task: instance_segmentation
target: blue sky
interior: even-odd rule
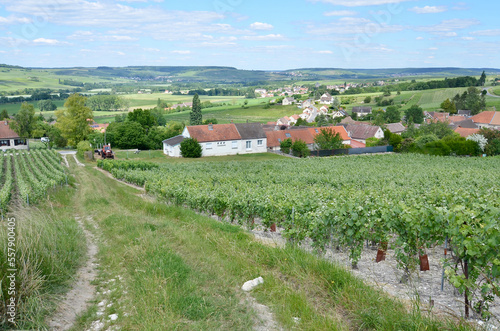
[[[37,67],[160,65],[210,65],[229,66],[245,69],[279,70],[312,67],[345,68],[452,67],[487,67],[500,68],[500,1],[350,0],[298,0],[282,1],[242,0],[42,0],[0,0],[0,63]]]

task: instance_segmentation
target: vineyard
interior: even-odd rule
[[[24,204],[29,205],[37,202],[46,196],[49,189],[54,188],[58,185],[66,184],[67,178],[64,168],[61,164],[58,155],[51,151],[47,150],[35,150],[35,151],[11,154],[3,154],[0,158],[0,181],[2,185],[0,192],[0,207],[2,211],[2,215],[7,209],[13,198],[18,198]]]
[[[360,257],[365,243],[372,242],[384,251],[388,246],[394,250],[399,267],[409,274],[413,271],[428,248],[447,245],[451,253],[450,257],[445,263],[447,279],[464,294],[466,316],[471,309],[487,318],[487,307],[500,293],[498,277],[500,276],[500,197],[500,163],[498,158],[453,158],[416,155],[381,156],[269,161],[256,163],[230,162],[209,164],[204,162],[166,166],[142,162],[118,162],[109,160],[99,161],[98,165],[120,179],[145,187],[148,192],[174,204],[217,215],[221,218],[251,226],[257,221],[268,227],[277,224],[285,237],[294,242],[310,241],[315,248],[320,251],[328,247],[339,247],[348,251],[354,268]]]

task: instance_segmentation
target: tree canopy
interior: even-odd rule
[[[61,131],[61,135],[65,138],[70,146],[76,146],[79,142],[84,140],[93,131],[89,125],[89,121],[93,120],[93,113],[91,109],[85,106],[86,99],[87,98],[77,93],[75,93],[68,98],[64,105],[65,109],[58,110],[55,114],[57,118],[56,127]]]
[[[321,129],[319,134],[315,136],[314,140],[316,149],[319,150],[330,150],[343,148],[343,141],[339,133],[334,131],[334,130],[329,128]]]
[[[414,105],[405,111],[405,116],[407,124],[408,123],[414,123],[419,124],[423,123],[424,119],[423,109],[417,105]]]
[[[202,156],[202,148],[201,146],[195,138],[190,138],[183,140],[180,145],[180,148],[181,156],[187,158],[198,158]]]
[[[34,106],[24,101],[21,105],[19,112],[15,116],[15,121],[11,125],[12,129],[22,138],[29,138],[36,123]]]

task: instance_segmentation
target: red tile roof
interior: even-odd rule
[[[294,142],[299,139],[303,141],[307,144],[314,144],[314,136],[310,133],[308,129],[295,129],[293,130],[288,130],[270,131],[266,132],[267,140],[267,146],[271,148],[280,146],[280,142],[284,141],[286,139],[290,139]]]
[[[500,112],[490,111],[485,111],[471,117],[474,123],[487,124],[491,124],[492,121],[494,121],[494,117],[500,116],[500,115],[497,114],[500,113]]]
[[[479,132],[479,129],[465,128],[459,127],[454,130],[455,132],[460,134],[460,136],[465,138],[473,134],[475,134]]]
[[[19,138],[19,135],[10,128],[9,125],[8,121],[0,121],[0,139],[7,138],[7,139],[12,138]]]
[[[343,141],[351,139],[348,134],[344,126],[336,126],[334,127],[329,127],[313,128],[315,127],[308,128],[308,129],[314,137],[318,134],[321,133],[321,130],[329,130],[334,132],[335,133],[339,133]]]
[[[240,140],[241,138],[239,133],[234,124],[216,124],[212,125],[208,125],[188,126],[187,129],[189,133],[190,137],[194,138],[200,142],[228,141],[229,140]],[[212,127],[212,130],[209,130],[209,127]]]

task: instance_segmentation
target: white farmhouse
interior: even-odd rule
[[[164,154],[174,157],[180,157],[180,145],[183,140],[187,138],[194,138],[199,142],[202,147],[202,156],[216,156],[242,154],[259,153],[266,152],[267,143],[265,134],[260,123],[240,123],[236,124],[233,123],[229,124],[224,124],[189,126],[185,128],[181,135],[163,141],[163,146]]]
[[[28,149],[28,145],[25,139],[20,138],[19,135],[10,128],[8,121],[2,121],[0,124],[0,150],[5,151],[11,149],[20,150],[24,149]]]

